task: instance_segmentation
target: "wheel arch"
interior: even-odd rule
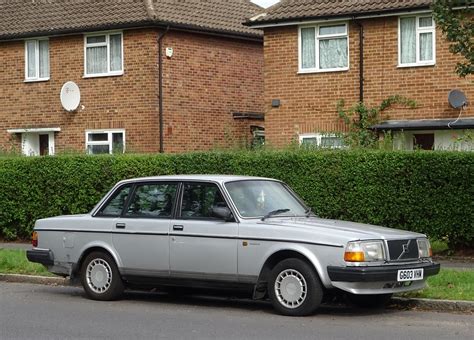
[[[307,249],[300,247],[296,247],[294,248],[283,248],[275,250],[268,255],[261,268],[254,291],[254,298],[262,298],[265,294],[262,295],[262,289],[266,289],[266,283],[273,268],[280,262],[285,259],[292,258],[297,258],[309,264],[314,269],[320,280],[323,286],[326,286],[326,276],[324,275],[322,265],[315,255]]]
[[[95,251],[106,253],[112,257],[120,272],[121,263],[118,256],[108,245],[100,243],[94,243],[86,246],[81,250],[80,255],[77,261],[73,266],[71,276],[72,279],[76,278],[80,276],[80,272],[83,262],[88,255]]]

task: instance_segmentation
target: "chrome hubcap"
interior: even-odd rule
[[[112,271],[110,266],[107,262],[102,259],[98,258],[91,261],[87,268],[86,275],[87,283],[89,287],[93,292],[101,294],[107,291],[110,287],[112,280]]]
[[[274,287],[276,296],[278,300],[284,307],[292,309],[296,308],[302,305],[307,295],[307,284],[302,274],[297,271],[293,269],[286,269],[279,274],[276,278]]]

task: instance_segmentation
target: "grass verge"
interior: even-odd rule
[[[449,247],[446,241],[439,240],[435,240],[431,239],[430,242],[432,248],[433,254],[437,255],[442,254],[444,254],[449,251]]]
[[[28,261],[26,257],[26,251],[17,249],[0,249],[0,273],[5,274],[22,274],[31,275],[52,276],[56,276],[48,272],[45,267],[37,263],[33,263]]]
[[[464,270],[442,269],[438,275],[429,277],[427,281],[427,288],[420,291],[410,292],[401,294],[400,296],[414,298],[446,299],[447,300],[457,300],[474,301],[474,270]]]

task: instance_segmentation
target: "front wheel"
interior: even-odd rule
[[[93,252],[84,259],[81,271],[81,281],[84,289],[88,297],[94,300],[101,300],[105,301],[114,300],[120,297],[124,290],[124,286],[116,265],[114,259],[108,254],[101,252]]]
[[[323,290],[318,276],[314,269],[306,262],[296,258],[291,258],[282,261],[275,266],[271,272],[267,288],[273,306],[275,310],[284,315],[293,316],[302,316],[311,314],[318,308],[321,303],[323,295]]]

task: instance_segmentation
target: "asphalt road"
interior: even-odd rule
[[[474,316],[470,315],[396,310],[372,311],[339,306],[327,306],[311,317],[293,318],[275,315],[268,303],[239,299],[193,296],[175,297],[160,293],[128,293],[122,301],[98,302],[85,299],[82,288],[11,283],[0,282],[0,339],[169,339],[376,339],[471,339],[474,332]]]

